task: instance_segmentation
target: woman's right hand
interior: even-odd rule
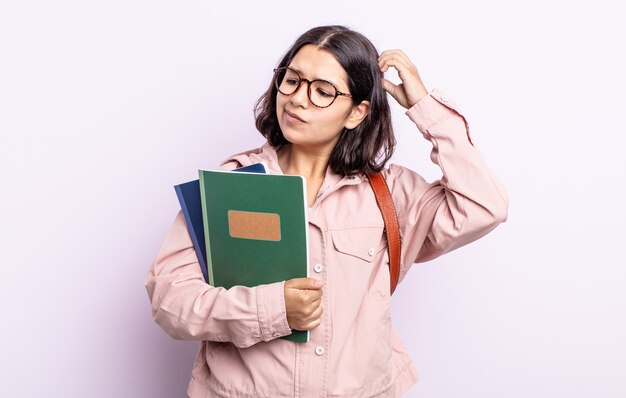
[[[318,326],[321,321],[322,310],[321,301],[323,282],[317,280],[313,278],[295,278],[286,281],[284,285],[285,304],[288,323],[290,327],[295,330],[310,330]]]

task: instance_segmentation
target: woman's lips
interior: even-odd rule
[[[287,117],[287,121],[291,122],[292,123],[306,123],[305,121],[296,115],[286,110],[285,109],[285,114]]]

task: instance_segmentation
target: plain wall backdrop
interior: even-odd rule
[[[333,23],[348,25],[369,37],[379,50],[401,48],[415,63],[428,89],[439,88],[458,103],[469,122],[472,138],[511,196],[509,220],[483,239],[433,261],[414,266],[393,297],[393,321],[422,379],[406,396],[439,398],[626,397],[626,259],[624,247],[626,161],[624,116],[626,85],[626,2],[602,0],[592,2],[398,1],[232,2],[118,0],[45,2],[24,0],[0,4],[0,357],[0,397],[183,397],[198,343],[172,340],[153,322],[143,280],[179,208],[172,185],[196,178],[198,168],[213,168],[228,155],[258,146],[264,141],[254,128],[252,106],[271,81],[272,69],[296,37],[312,26]],[[414,169],[431,181],[441,176],[429,159],[430,147],[394,101],[392,114],[399,144],[393,161]]]

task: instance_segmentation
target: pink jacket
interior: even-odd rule
[[[285,312],[283,282],[253,287],[215,288],[205,283],[182,214],[178,215],[146,279],[146,287],[151,300],[154,319],[172,338],[203,341],[192,371],[188,392],[190,397],[308,397],[398,397],[417,381],[417,373],[391,325],[388,260],[382,217],[366,176],[342,177],[328,168],[317,198],[309,212],[310,276],[324,281],[322,323],[311,331],[310,342],[302,344],[278,338],[290,333]],[[393,164],[383,172],[391,191],[398,215],[402,241],[400,281],[413,263],[426,261],[480,238],[507,219],[508,200],[505,190],[488,169],[479,151],[471,144],[467,123],[452,101],[436,89],[406,112],[432,146],[431,159],[442,169],[442,179],[429,183],[412,170]],[[272,174],[281,174],[275,150],[267,144],[260,148],[235,155],[221,164],[224,170],[265,160]]]

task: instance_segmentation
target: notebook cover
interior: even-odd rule
[[[236,285],[252,286],[308,276],[308,227],[306,197],[306,180],[300,176],[259,174],[255,173],[199,170],[207,260],[208,280],[211,285],[229,288]],[[286,339],[302,342],[308,341],[309,331],[293,331]]]

